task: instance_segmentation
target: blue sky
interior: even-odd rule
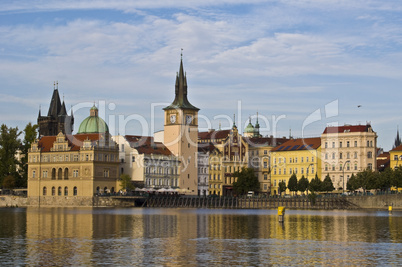
[[[89,113],[89,106],[95,103],[106,108],[102,115],[109,124],[112,134],[148,134],[163,129],[163,107],[173,101],[175,76],[179,68],[181,47],[183,50],[183,60],[188,82],[190,102],[201,109],[200,129],[230,127],[232,117],[236,113],[236,125],[243,129],[251,115],[255,124],[255,113],[259,112],[263,135],[289,136],[289,129],[294,137],[319,136],[327,125],[362,124],[370,122],[378,135],[378,145],[388,151],[392,146],[398,125],[402,125],[400,106],[402,82],[402,7],[401,1],[292,0],[280,1],[236,0],[214,1],[84,1],[11,1],[3,0],[0,6],[0,122],[21,129],[29,122],[36,122],[40,105],[43,114],[47,112],[55,80],[68,108],[73,107],[75,118],[75,130]]]

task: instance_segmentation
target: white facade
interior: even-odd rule
[[[203,196],[207,196],[208,194],[208,188],[209,168],[209,153],[202,152],[198,152],[198,195]]]

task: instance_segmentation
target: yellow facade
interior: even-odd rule
[[[307,139],[301,139],[291,140],[274,149],[271,153],[271,193],[274,195],[279,194],[279,184],[282,180],[288,185],[289,179],[294,173],[299,181],[303,176],[309,180],[309,182],[317,175],[321,180],[321,175],[320,142],[320,138],[309,138]],[[286,194],[290,194],[290,192],[287,188]],[[299,146],[296,149],[295,146]]]
[[[119,190],[118,173],[118,149],[113,142],[103,135],[97,134],[68,136],[61,133],[56,136],[45,136],[33,143],[28,153],[28,197],[35,201],[45,203],[51,198],[56,205],[57,199],[82,198],[92,198],[94,194],[109,193],[115,192]]]
[[[398,147],[394,149],[389,152],[390,154],[390,168],[392,169],[396,169],[394,168],[402,166],[402,146],[398,146]]]

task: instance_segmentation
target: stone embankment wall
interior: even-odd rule
[[[0,207],[23,207],[27,206],[28,199],[24,197],[19,196],[5,195],[0,195]]]
[[[393,210],[402,210],[402,194],[393,194],[391,195],[386,195],[364,196],[356,196],[346,197],[347,201],[355,205],[356,207],[364,209],[388,209],[389,206],[393,206]]]

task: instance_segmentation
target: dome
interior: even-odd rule
[[[98,110],[94,105],[90,110],[90,116],[83,120],[79,127],[78,132],[78,134],[91,133],[102,133],[109,132],[108,126],[104,120],[102,118],[98,117]]]
[[[251,118],[249,123],[244,130],[244,133],[254,133],[254,128],[252,124],[251,123]]]

